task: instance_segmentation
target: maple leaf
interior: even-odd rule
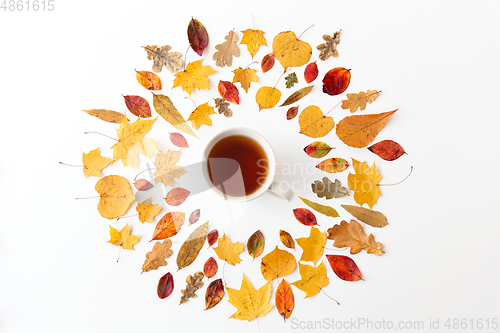
[[[214,107],[208,105],[208,102],[198,106],[190,115],[188,119],[188,121],[192,121],[192,126],[196,128],[194,129],[199,129],[200,126],[203,125],[211,126],[211,120],[209,116],[217,113],[214,111]]]
[[[226,287],[229,298],[229,302],[238,310],[229,318],[235,318],[235,319],[251,321],[258,317],[262,317],[270,311],[273,306],[269,302],[271,295],[271,281],[268,282],[257,290],[253,286],[244,274],[243,275],[242,283],[239,290]]]
[[[126,118],[124,114],[115,111],[103,109],[93,109],[89,110],[81,110],[92,116],[96,117],[101,120],[108,122],[115,123],[121,123],[124,117],[125,118]]]
[[[229,107],[230,103],[228,102],[226,102],[226,100],[222,98],[216,98],[215,101],[215,106],[218,110],[219,114],[223,113],[225,117],[230,117],[232,116],[232,112]]]
[[[277,245],[274,250],[262,258],[261,265],[261,271],[263,276],[267,281],[271,281],[279,277],[283,277],[289,274],[295,270],[296,266],[296,260],[294,256],[287,251],[278,249]]]
[[[301,256],[300,261],[312,261],[315,266],[317,262],[321,257],[323,253],[323,249],[326,242],[326,232],[320,232],[316,227],[311,227],[310,235],[306,238],[299,238],[296,240],[298,244],[303,250],[303,252]]]
[[[317,180],[312,183],[312,190],[319,198],[326,197],[326,199],[338,198],[343,197],[349,195],[348,190],[343,186],[342,186],[341,182],[337,179],[333,183],[328,177],[323,177],[322,181]]]
[[[110,226],[110,239],[108,242],[116,246],[120,246],[124,249],[129,250],[134,250],[133,246],[140,240],[140,236],[131,235],[131,229],[128,224],[123,227],[120,231]]]
[[[183,66],[183,62],[181,58],[181,53],[177,52],[167,52],[172,48],[168,45],[158,47],[155,45],[143,47],[147,53],[147,59],[153,60],[153,64],[152,68],[154,72],[161,72],[163,65],[169,72],[173,73],[179,70]]]
[[[175,74],[174,84],[172,88],[179,86],[181,86],[183,91],[186,91],[190,96],[194,88],[197,88],[198,90],[205,89],[209,89],[209,79],[206,77],[217,72],[208,65],[204,66],[202,64],[203,59],[197,61],[189,63],[184,71],[179,72]]]
[[[324,34],[322,38],[325,40],[326,43],[321,44],[317,46],[317,48],[320,52],[319,58],[323,61],[327,59],[331,56],[333,57],[337,57],[338,56],[338,52],[336,48],[340,41],[339,37],[341,30],[334,33],[333,36],[325,35]]]
[[[150,131],[154,122],[156,121],[156,118],[151,120],[143,120],[139,118],[130,125],[125,117],[124,117],[117,131],[117,133],[119,140],[111,147],[114,151],[113,156],[114,159],[121,159],[124,166],[130,166],[135,169],[135,167],[138,161],[138,155],[141,154],[150,157],[154,156],[158,151],[152,139],[148,138],[144,138],[144,135]]]
[[[216,45],[215,47],[218,51],[214,53],[213,58],[216,62],[216,66],[222,67],[226,66],[230,67],[232,64],[232,57],[239,57],[239,50],[235,40],[237,40],[235,32],[232,29],[225,38],[226,41],[224,43]]]
[[[182,289],[181,291],[182,295],[180,302],[180,304],[187,302],[189,298],[195,298],[198,296],[194,293],[204,285],[203,281],[204,274],[201,272],[196,272],[193,276],[189,275],[186,280],[186,289]]]
[[[154,164],[157,169],[153,175],[155,183],[162,182],[166,186],[174,186],[174,178],[178,178],[185,173],[184,169],[182,167],[175,165],[179,157],[180,151],[175,151],[169,150],[164,154],[159,152],[155,160]]]
[[[197,138],[195,134],[186,122],[183,117],[175,107],[169,97],[165,95],[159,94],[153,94],[153,103],[154,107],[158,114],[164,118],[168,122],[178,129]]]
[[[309,61],[312,54],[311,46],[306,42],[299,40],[296,36],[294,32],[290,31],[280,33],[274,37],[272,46],[273,54],[283,67],[285,70],[289,67],[299,67],[305,64]]]
[[[102,177],[101,170],[103,169],[113,162],[115,160],[105,157],[101,156],[99,152],[100,148],[96,148],[98,149],[93,150],[88,153],[83,153],[82,159],[83,165],[83,172],[86,177],[93,176],[98,177]]]
[[[135,197],[132,191],[130,184],[126,178],[116,175],[112,175],[101,178],[95,185],[95,190],[101,195],[98,204],[98,210],[101,215],[106,218],[111,219],[117,218],[124,215],[127,211],[131,204],[135,201]]]
[[[295,83],[298,83],[298,79],[296,74],[295,72],[290,74],[285,77],[286,83],[286,88],[290,88],[294,86]]]
[[[136,210],[139,214],[139,219],[141,223],[148,222],[153,222],[153,218],[159,213],[162,207],[163,206],[157,205],[153,205],[151,204],[152,200],[152,198],[148,198],[150,199],[147,199],[141,203],[137,204]]]
[[[326,273],[326,269],[322,261],[317,267],[299,263],[299,268],[301,279],[292,283],[293,285],[306,293],[305,299],[306,298],[313,296],[319,293],[321,289],[329,284],[329,280]]]
[[[142,267],[142,272],[147,272],[151,270],[155,270],[162,266],[168,265],[166,259],[170,257],[173,252],[170,248],[172,244],[171,239],[167,239],[162,242],[156,242],[153,247],[152,250],[146,253],[146,258]]]
[[[239,82],[240,82],[241,86],[245,91],[247,94],[251,83],[252,82],[258,83],[258,79],[255,73],[258,71],[250,68],[246,68],[244,69],[240,67],[232,71],[234,75],[232,83]]]
[[[346,94],[347,100],[342,100],[341,109],[349,109],[351,113],[356,111],[357,109],[364,110],[367,103],[371,103],[379,96],[379,92],[375,90],[367,90],[367,92],[362,91],[357,94]]]
[[[329,133],[334,127],[334,122],[332,118],[324,115],[320,108],[314,105],[310,105],[304,109],[301,113],[299,117],[299,125],[301,129],[299,133],[303,134],[310,137],[315,138],[322,137]]]
[[[232,243],[226,235],[225,232],[222,238],[218,238],[218,246],[214,248],[214,249],[220,260],[224,260],[233,266],[241,261],[239,254],[243,252],[244,245],[240,242]]]
[[[240,44],[245,44],[247,45],[247,49],[253,58],[254,56],[258,51],[261,45],[266,46],[267,46],[266,40],[264,36],[265,32],[258,30],[251,29],[247,29],[243,31],[241,31],[243,34],[242,40],[241,40]]]
[[[339,248],[346,247],[350,247],[350,253],[355,254],[364,249],[367,253],[372,253],[378,256],[382,255],[385,251],[382,251],[382,244],[378,242],[375,242],[373,234],[367,236],[364,232],[362,226],[355,220],[351,220],[350,223],[343,221],[338,225],[333,226],[327,230],[328,235],[328,239],[334,240],[334,246]]]
[[[353,168],[356,174],[348,174],[348,183],[349,189],[355,191],[354,198],[356,202],[362,206],[364,203],[368,204],[370,209],[375,205],[381,193],[378,185],[381,178],[374,163],[370,169],[366,163],[367,162],[360,162],[352,158],[353,164]]]

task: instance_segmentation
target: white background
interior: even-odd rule
[[[394,2],[366,1],[254,1],[235,5],[235,1],[55,1],[53,12],[0,12],[1,140],[0,171],[0,332],[110,332],[225,331],[258,332],[293,331],[296,327],[327,319],[356,322],[360,318],[380,326],[385,321],[415,327],[421,320],[429,331],[429,320],[439,320],[439,331],[447,332],[446,319],[467,319],[461,332],[500,332],[500,328],[486,330],[486,321],[500,320],[499,221],[497,211],[499,192],[497,129],[500,119],[498,100],[499,3],[491,1]],[[100,147],[102,155],[111,157],[113,140],[83,132],[96,131],[116,137],[115,126],[84,114],[81,109],[104,108],[122,112],[126,109],[121,94],[138,94],[153,102],[150,93],[136,83],[134,70],[152,70],[142,45],[169,45],[184,56],[188,44],[185,30],[192,15],[207,27],[211,42],[202,57],[219,73],[210,76],[210,91],[193,91],[192,98],[198,106],[218,96],[216,85],[219,80],[232,80],[232,69],[253,62],[244,45],[240,46],[241,55],[230,68],[217,68],[211,57],[230,29],[234,29],[241,41],[241,31],[253,27],[252,14],[256,29],[264,30],[269,47],[275,34],[292,29],[297,35],[314,24],[300,39],[310,43],[321,71],[312,93],[298,103],[301,109],[313,103],[326,112],[346,96],[329,96],[321,92],[321,78],[327,70],[339,66],[353,69],[348,94],[371,89],[383,90],[379,98],[358,114],[398,110],[375,140],[392,139],[400,143],[409,154],[387,163],[365,149],[348,148],[332,132],[322,139],[336,148],[329,156],[360,159],[378,165],[384,183],[398,182],[414,167],[413,175],[401,185],[384,188],[375,209],[384,213],[391,224],[383,229],[363,227],[384,245],[385,254],[379,257],[363,252],[353,256],[366,281],[346,282],[337,278],[327,265],[330,283],[323,291],[341,302],[339,307],[322,293],[304,300],[304,293],[294,287],[296,306],[291,318],[285,324],[274,308],[264,317],[250,323],[228,318],[236,309],[225,298],[214,309],[203,311],[206,284],[188,304],[177,305],[186,276],[200,270],[207,258],[216,254],[204,248],[193,265],[176,272],[176,251],[195,226],[185,226],[174,239],[174,253],[166,267],[140,275],[145,254],[153,246],[148,241],[158,218],[169,211],[189,212],[201,207],[202,221],[227,233],[231,240],[245,243],[251,234],[260,228],[266,237],[266,254],[279,244],[278,231],[285,228],[296,238],[308,236],[309,229],[296,221],[291,209],[304,206],[297,197],[289,204],[266,194],[240,210],[242,219],[231,224],[221,203],[195,194],[179,207],[164,208],[154,223],[141,225],[135,217],[108,221],[97,213],[97,199],[77,200],[73,198],[97,195],[93,188],[97,178],[84,178],[81,169],[62,166],[58,162],[80,164],[82,153]],[[342,216],[336,220],[316,213],[322,231],[350,217],[339,204],[354,204],[352,197],[336,200],[318,199],[310,190],[310,183],[327,174],[313,168],[318,161],[305,155],[301,148],[315,140],[299,134],[298,118],[287,122],[284,107],[259,112],[254,97],[259,85],[274,85],[282,70],[278,62],[269,73],[258,72],[259,84],[253,83],[247,94],[240,88],[241,105],[233,107],[234,117],[212,116],[212,127],[203,126],[197,132],[200,139],[188,138],[191,147],[183,151],[178,164],[185,166],[199,161],[204,143],[219,130],[244,125],[262,133],[273,144],[281,172],[287,164],[297,168],[293,174],[277,174],[276,179],[295,182],[298,195],[336,208]],[[236,267],[225,265],[224,275],[229,287],[239,289],[243,272],[257,288],[265,283],[258,265],[245,251]],[[128,222],[141,239],[133,251],[120,251],[109,243],[109,225],[119,229]],[[165,70],[159,74],[163,82],[163,90],[186,118],[195,107],[180,88],[170,89],[174,77]],[[323,42],[321,36],[342,29],[338,58],[319,61],[316,46]],[[168,132],[174,129],[160,117],[148,134],[162,151],[175,148],[168,140]],[[156,295],[157,280],[169,270],[175,277],[175,290],[170,297],[161,301]],[[300,84],[286,90],[283,77],[276,86],[282,91],[282,101],[292,92],[305,85],[302,68],[295,68]],[[132,180],[136,173],[119,161],[102,174],[120,174]],[[350,113],[337,107],[330,114],[336,123]],[[260,61],[272,48],[263,46],[253,59]],[[152,160],[142,157],[137,171],[145,169]],[[161,204],[162,188],[157,186],[154,203]],[[201,58],[192,51],[187,52],[188,63]],[[299,279],[298,270],[286,277],[288,283]],[[334,177],[345,182],[351,169]],[[346,251],[324,250],[328,254],[350,254]],[[382,331],[361,326],[352,331]],[[471,329],[482,319],[483,330]],[[315,331],[333,331],[320,324]],[[219,279],[224,265],[219,261]],[[127,215],[135,213],[134,204]]]

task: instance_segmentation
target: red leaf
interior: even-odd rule
[[[275,58],[273,54],[267,54],[267,55],[263,57],[261,65],[261,67],[264,74],[266,72],[273,68],[275,62]]]
[[[305,153],[309,156],[316,158],[320,158],[323,157],[329,153],[331,149],[334,149],[325,143],[320,141],[315,141],[304,148]]]
[[[188,36],[189,43],[191,47],[198,55],[202,56],[204,50],[207,46],[209,41],[208,33],[202,23],[197,20],[192,18],[188,26],[187,32]]]
[[[304,73],[305,82],[310,83],[316,79],[318,75],[318,67],[315,61],[306,66]]]
[[[143,98],[139,96],[135,95],[126,95],[128,96],[123,96],[125,100],[126,105],[130,112],[136,116],[140,117],[145,118],[151,117],[151,111],[148,101]]]
[[[210,231],[207,236],[207,240],[210,248],[210,246],[211,246],[217,241],[218,237],[218,231],[219,230],[215,229],[211,231]]]
[[[368,147],[369,150],[377,155],[383,159],[389,161],[395,160],[401,156],[406,153],[402,147],[396,142],[391,140],[385,140]]]
[[[347,169],[349,165],[349,164],[345,159],[339,158],[329,158],[316,165],[316,168],[329,173],[334,173],[343,171]]]
[[[136,180],[134,183],[135,188],[139,191],[146,191],[152,188],[154,185],[152,184],[148,181],[144,179],[138,179],[140,180]]]
[[[210,257],[205,263],[203,268],[204,274],[207,278],[211,278],[212,277],[217,273],[218,267],[217,261],[212,257]]]
[[[275,300],[276,308],[285,321],[289,318],[294,308],[294,297],[293,292],[286,280],[282,279],[282,280],[277,289],[275,295]]]
[[[170,133],[170,139],[173,144],[178,147],[183,148],[188,148],[189,146],[185,138],[182,134],[178,133]]]
[[[222,281],[222,279],[218,279],[212,282],[211,282],[207,288],[205,298],[206,310],[210,309],[217,305],[220,301],[222,298],[224,294],[224,287]]]
[[[183,203],[186,199],[190,193],[191,192],[187,190],[182,188],[173,188],[168,192],[166,197],[165,200],[168,205],[173,206],[177,206]]]
[[[286,116],[287,120],[291,120],[291,119],[295,118],[298,113],[298,107],[291,107],[287,112]]]
[[[326,255],[329,263],[332,269],[339,278],[346,281],[355,281],[362,280],[361,272],[355,263],[352,259],[346,256],[340,255]]]
[[[228,101],[232,103],[239,104],[239,92],[236,86],[232,83],[228,81],[219,81],[218,88],[218,90],[221,96],[222,97]]]
[[[332,69],[326,73],[323,79],[323,92],[332,95],[336,95],[340,94],[346,90],[349,85],[351,77],[350,70],[340,67]]]
[[[199,220],[200,216],[200,209],[195,209],[190,215],[189,219],[189,223],[190,225],[195,223]]]
[[[294,215],[299,222],[307,226],[317,225],[317,221],[315,215],[309,210],[305,208],[298,208],[293,210]]]
[[[158,298],[163,299],[167,297],[172,293],[174,286],[174,282],[172,274],[169,272],[162,276],[159,280],[159,281],[157,289]]]

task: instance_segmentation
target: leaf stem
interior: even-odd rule
[[[104,134],[97,132],[91,131],[87,131],[89,132],[84,132],[84,134],[98,134],[109,138],[114,140],[118,142],[119,140]]]
[[[312,25],[306,29],[300,34],[302,35],[298,35],[300,36],[296,39],[300,39],[301,36],[308,30],[314,26],[314,24]]]
[[[407,179],[408,179],[410,175],[411,175],[413,170],[413,166],[411,166],[411,169],[409,174],[402,180],[396,183],[390,184],[377,184],[377,186],[392,186],[397,185],[403,182]]]
[[[257,63],[259,62],[257,61],[253,61],[255,62],[252,62],[244,68],[246,69],[252,65],[252,64]]]
[[[134,181],[136,181],[137,177],[142,173],[150,170],[157,169],[155,168],[149,168],[147,169],[146,169],[140,172],[135,176]]]
[[[79,198],[75,198],[75,200],[91,199],[100,198],[101,198],[101,196],[96,196],[92,197]]]
[[[189,45],[185,52],[185,58],[183,66],[183,71],[185,71],[187,58],[187,53],[191,47],[191,45]]]
[[[276,83],[273,88],[274,89],[278,83],[279,81],[283,76],[283,75],[287,74],[285,73],[291,69],[288,68],[286,69],[285,70],[278,79]]]
[[[340,101],[331,109],[323,116],[326,117],[326,115],[327,115],[339,105],[342,101],[343,100]]]
[[[326,294],[322,288],[319,289],[323,292],[323,294],[337,303],[337,305],[340,305],[340,303],[335,299]]]
[[[82,165],[72,165],[61,162],[58,163],[66,166],[75,167],[85,167]]]
[[[195,110],[197,107],[196,103],[191,97],[187,96],[184,98],[189,99],[193,102],[194,106],[195,104]]]
[[[140,214],[133,214],[135,215],[123,216],[119,217],[118,216],[117,221],[122,218],[128,218],[137,216]]]

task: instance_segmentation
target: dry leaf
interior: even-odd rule
[[[271,69],[272,69],[275,63],[275,58],[273,54],[268,54],[262,58],[261,66],[263,73],[265,73]]]
[[[326,256],[331,267],[335,274],[341,279],[347,281],[355,281],[362,280],[361,272],[355,263],[352,259],[346,256],[340,255],[326,255]]]
[[[113,159],[101,156],[99,152],[100,148],[96,148],[98,149],[93,150],[88,153],[83,153],[82,159],[83,165],[83,172],[86,177],[93,176],[98,177],[102,177],[101,170],[103,169],[113,162]]]
[[[289,67],[299,67],[309,62],[312,52],[311,46],[306,42],[297,39],[295,33],[291,31],[282,32],[274,37],[272,46],[273,54],[281,64],[285,70]]]
[[[316,158],[320,158],[326,156],[330,151],[332,149],[334,149],[325,143],[320,141],[315,141],[304,148],[305,153],[309,156]]]
[[[291,120],[291,119],[295,118],[298,113],[298,107],[291,107],[287,112],[286,116],[287,120]]]
[[[261,45],[266,46],[267,46],[266,40],[264,36],[265,32],[258,30],[251,29],[247,29],[243,31],[240,31],[244,34],[240,43],[241,44],[245,44],[247,45],[247,49],[253,58],[254,56],[258,51]]]
[[[201,214],[200,213],[201,210],[200,209],[196,209],[190,214],[189,221],[189,225],[196,223],[199,219]]]
[[[213,58],[216,62],[216,66],[222,67],[226,66],[230,67],[232,64],[232,57],[239,57],[239,51],[238,47],[236,43],[237,38],[235,33],[232,29],[225,38],[226,41],[224,43],[216,45],[215,47],[218,51],[214,53]]]
[[[261,265],[261,271],[263,276],[267,281],[271,281],[279,277],[283,277],[289,274],[295,270],[296,266],[296,260],[294,256],[287,251],[278,249],[277,245],[274,250],[262,258]]]
[[[157,169],[153,175],[155,183],[162,182],[166,186],[174,186],[174,178],[178,178],[185,173],[184,169],[182,167],[175,165],[179,157],[180,151],[173,151],[169,150],[164,154],[159,152],[155,160],[154,164]]]
[[[211,257],[205,262],[203,271],[205,276],[209,279],[214,276],[217,272],[218,268],[218,265],[216,261],[213,257]]]
[[[315,138],[322,137],[329,133],[334,127],[334,120],[330,117],[326,117],[323,113],[320,108],[314,105],[312,105],[305,108],[301,113],[299,117],[299,125],[301,129],[299,133],[303,134],[310,137]]]
[[[312,261],[315,266],[317,262],[321,257],[323,253],[323,249],[326,243],[326,232],[320,232],[316,227],[311,227],[310,235],[306,238],[299,238],[296,240],[298,245],[304,250],[301,256],[300,261]]]
[[[295,249],[295,243],[293,239],[289,233],[283,230],[280,230],[280,239],[283,244],[284,245],[288,248]]]
[[[128,224],[119,231],[114,228],[110,226],[110,240],[107,242],[116,246],[120,246],[124,249],[129,250],[134,250],[133,246],[140,240],[140,236],[131,235],[131,229]]]
[[[334,217],[339,217],[337,211],[333,208],[329,206],[322,205],[308,200],[299,196],[300,199],[307,205],[313,209],[327,216]]]
[[[241,67],[238,68],[232,71],[234,75],[232,83],[240,82],[241,86],[247,93],[251,83],[252,82],[258,83],[258,79],[256,75],[256,70],[249,68],[242,69]]]
[[[172,89],[178,86],[181,86],[183,91],[186,91],[190,96],[194,88],[196,88],[199,90],[204,89],[209,89],[209,79],[206,77],[217,72],[208,65],[204,66],[202,65],[203,59],[197,61],[189,63],[185,69],[186,70],[176,73]]]
[[[294,308],[294,296],[292,291],[289,285],[283,278],[276,291],[275,296],[275,300],[276,308],[285,321],[289,318]]]
[[[367,162],[360,162],[352,158],[353,162],[353,168],[356,174],[348,174],[348,183],[349,189],[355,191],[354,198],[356,202],[362,206],[364,203],[368,204],[370,209],[375,205],[381,193],[378,185],[381,178],[375,165],[375,162],[370,169],[366,163]]]
[[[200,56],[202,56],[204,50],[208,45],[209,41],[209,37],[207,32],[205,28],[202,23],[197,20],[193,18],[188,25],[187,31],[189,43],[192,49]]]
[[[392,140],[383,140],[367,148],[374,153],[383,159],[387,161],[392,161],[397,159],[406,153],[402,147],[396,142]]]
[[[207,241],[210,248],[218,239],[218,231],[219,230],[215,229],[209,232],[207,236]]]
[[[323,35],[323,39],[324,39],[326,43],[321,44],[317,46],[317,48],[320,52],[319,59],[323,61],[327,59],[331,56],[333,57],[337,57],[338,56],[338,52],[336,48],[336,47],[340,42],[339,37],[341,30],[334,33],[333,36],[325,35]]]
[[[137,204],[136,211],[137,211],[139,215],[139,219],[141,223],[148,222],[153,222],[153,218],[159,213],[162,207],[163,206],[157,205],[153,205],[151,204],[152,200],[152,198],[148,198],[150,199],[147,199],[141,203]]]
[[[357,94],[346,94],[347,100],[342,100],[341,109],[349,109],[351,113],[356,111],[357,109],[364,110],[367,103],[372,103],[376,98],[379,94],[379,92],[375,90],[369,90],[366,92],[361,91],[361,92]]]
[[[206,307],[205,310],[211,309],[219,303],[223,297],[224,293],[224,287],[222,281],[222,279],[218,279],[212,282],[211,282],[207,288],[205,298],[205,303]]]
[[[182,245],[179,251],[177,258],[177,264],[179,270],[191,264],[196,258],[204,243],[206,239],[208,228],[208,221],[196,229],[191,234]]]
[[[315,63],[317,62],[314,62],[307,65],[304,71],[304,77],[307,84],[308,82],[308,84],[314,81],[317,77],[319,73],[317,64]]]
[[[190,115],[188,119],[192,122],[192,126],[196,129],[199,129],[200,126],[203,125],[211,126],[212,122],[209,116],[217,113],[214,111],[214,107],[208,105],[208,102],[198,106]]]
[[[214,249],[220,260],[224,260],[233,266],[241,261],[239,254],[243,252],[244,245],[240,242],[232,243],[226,235],[225,232],[222,238],[218,239],[218,246],[214,248]]]
[[[136,71],[136,78],[139,84],[140,84],[145,88],[149,90],[161,90],[161,81],[159,77],[155,74],[151,72],[147,71]]]
[[[258,317],[261,317],[268,313],[273,306],[269,302],[271,295],[271,283],[268,282],[256,291],[255,289],[243,273],[243,278],[240,290],[238,290],[226,287],[229,298],[229,302],[238,310],[229,318],[232,318],[251,321]]]
[[[307,226],[317,225],[317,221],[315,215],[309,210],[305,208],[298,208],[293,210],[294,215],[299,222]]]
[[[258,230],[251,235],[247,242],[247,250],[250,255],[254,259],[262,254],[264,249],[265,243],[265,241],[264,236],[260,230]]]
[[[142,272],[147,272],[152,270],[156,270],[160,267],[168,265],[166,259],[170,257],[173,252],[170,248],[172,244],[171,239],[166,239],[162,242],[155,242],[155,243],[151,251],[146,253],[146,258],[142,267]]]
[[[298,79],[296,74],[295,72],[286,76],[285,78],[286,84],[285,82],[286,88],[290,88],[294,86],[295,83],[298,83]]]
[[[151,111],[148,101],[143,98],[139,96],[135,95],[125,95],[127,96],[123,96],[125,100],[126,105],[129,111],[136,116],[143,118],[147,118],[151,117]]]
[[[145,179],[140,179],[138,180],[137,180],[133,183],[135,188],[139,191],[146,191],[154,187],[155,186]]]
[[[301,264],[299,261],[299,268],[301,279],[291,284],[306,293],[305,299],[306,298],[313,296],[319,293],[321,289],[329,284],[329,280],[326,273],[326,269],[322,261],[317,267],[315,267],[305,264]]]
[[[325,75],[323,79],[323,92],[329,95],[337,95],[343,93],[347,88],[349,86],[351,77],[350,70],[342,67],[338,67],[328,71]]]
[[[294,103],[298,101],[302,98],[306,96],[311,90],[314,86],[309,86],[302,88],[292,94],[286,99],[284,103],[279,106],[287,106]]]
[[[353,206],[349,205],[341,205],[342,207],[359,220],[371,226],[379,228],[386,227],[384,226],[388,225],[387,218],[383,214],[377,211],[370,210],[362,207]]]
[[[175,235],[179,232],[181,227],[184,223],[185,215],[183,212],[168,212],[161,218],[157,224],[153,233],[152,240],[160,240],[164,239],[169,238]]]
[[[182,134],[178,133],[170,133],[170,135],[169,137],[172,143],[176,146],[182,148],[188,148],[189,146],[186,139],[185,138]],[[188,120],[190,120],[189,118]]]
[[[347,169],[349,165],[349,164],[345,159],[339,158],[330,158],[323,161],[316,165],[316,168],[329,173],[334,173],[341,172]]]
[[[158,298],[163,299],[169,296],[173,290],[174,286],[174,282],[172,274],[168,272],[159,279],[157,290]]]
[[[337,178],[333,184],[330,179],[325,176],[322,181],[316,180],[312,185],[312,190],[317,196],[321,198],[326,196],[326,199],[338,198],[343,197],[349,195],[348,191],[341,183]]]
[[[125,117],[125,115],[119,112],[103,109],[93,109],[89,110],[81,110],[92,116],[96,117],[101,120],[108,122],[115,123],[121,123],[122,121]]]
[[[225,117],[230,117],[232,116],[232,112],[229,107],[230,104],[227,102],[222,98],[216,98],[215,101],[215,106],[218,110],[219,114],[223,113]]]
[[[219,93],[221,96],[223,98],[229,102],[237,104],[239,104],[239,92],[235,85],[228,81],[219,81],[218,88]]]
[[[271,87],[267,86],[260,87],[256,94],[256,101],[259,106],[259,110],[273,108],[279,101],[281,97],[281,91],[276,88]]]
[[[356,115],[347,117],[343,119],[338,123],[336,131],[339,138],[348,146],[356,148],[361,148],[367,146],[377,135],[385,125],[389,119],[397,110],[378,114]]]
[[[204,276],[202,272],[196,272],[193,276],[189,275],[186,280],[186,289],[181,289],[182,296],[180,300],[180,304],[182,304],[186,302],[191,298],[195,298],[198,296],[194,293],[202,287],[204,283],[202,281]]]
[[[171,73],[175,72],[182,68],[183,64],[181,57],[181,53],[177,52],[168,52],[172,48],[168,45],[158,47],[155,45],[143,47],[147,53],[147,59],[153,60],[153,64],[152,68],[154,72],[161,72],[163,65]]]
[[[166,196],[165,200],[168,205],[173,206],[178,206],[184,202],[186,200],[190,193],[191,192],[183,188],[177,187],[179,188],[174,188],[169,191]]]
[[[173,126],[179,130],[191,135],[197,137],[192,130],[183,117],[178,111],[173,104],[171,100],[168,96],[159,94],[153,94],[153,104],[155,109],[157,113]]]
[[[126,178],[116,175],[111,175],[102,178],[95,184],[95,189],[101,196],[98,203],[98,210],[101,215],[102,216],[108,219],[114,219],[124,215],[127,211],[131,204],[136,200],[128,181]]]
[[[374,241],[374,237],[371,233],[368,237],[364,232],[362,226],[355,220],[351,220],[351,222],[342,221],[340,225],[336,225],[327,230],[328,234],[327,238],[333,240],[334,240],[334,246],[338,248],[346,247],[350,247],[350,253],[355,254],[364,249],[367,253],[372,253],[379,256],[385,252],[382,249],[382,244]]]

